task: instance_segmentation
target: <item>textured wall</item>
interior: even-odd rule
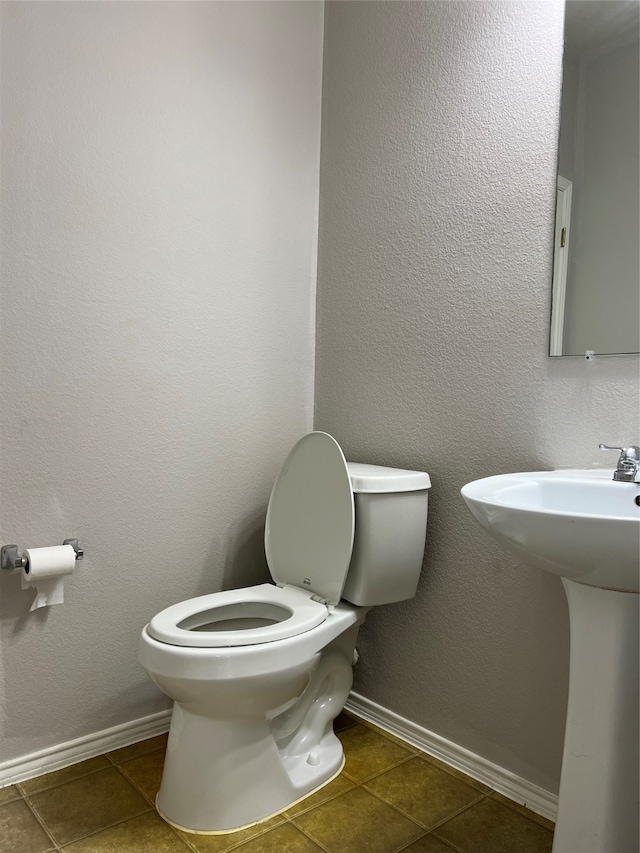
[[[0,541],[35,547],[76,535],[87,550],[84,562],[66,583],[66,604],[29,615],[32,592],[22,592],[17,574],[0,577],[2,759],[8,759],[162,709],[167,704],[136,662],[140,627],[159,609],[193,595],[264,579],[266,575],[260,529],[272,481],[291,444],[310,427],[312,410],[313,337],[323,19],[321,3],[2,3],[3,226],[2,443]]]
[[[603,462],[596,443],[638,440],[638,357],[551,360],[547,358],[555,175],[562,50],[562,3],[555,2],[329,2],[326,11],[316,361],[316,426],[335,435],[351,460],[427,469],[433,480],[425,566],[416,600],[372,611],[361,637],[356,689],[385,706],[551,790],[558,785],[568,669],[567,609],[560,581],[519,564],[480,531],[458,494],[464,482],[493,473]]]

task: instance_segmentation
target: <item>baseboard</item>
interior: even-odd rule
[[[420,749],[426,753],[461,771],[514,801],[555,822],[557,811],[557,796],[515,774],[375,703],[363,696],[352,692],[345,706],[347,710]]]
[[[102,754],[168,731],[171,718],[171,709],[141,718],[70,741],[29,754],[25,756],[0,763],[0,788],[60,769]]]

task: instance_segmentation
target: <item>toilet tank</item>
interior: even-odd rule
[[[355,535],[353,551],[342,598],[356,605],[369,606],[391,603],[415,597],[424,553],[428,505],[428,490],[431,485],[429,474],[421,472],[348,462],[348,468],[355,499]]]

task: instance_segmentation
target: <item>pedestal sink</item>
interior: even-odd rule
[[[639,660],[640,484],[613,481],[611,472],[583,470],[539,472],[499,475],[471,482],[461,489],[466,504],[486,531],[525,562],[561,577],[569,603],[571,649],[569,695],[558,810],[553,853],[639,853]]]

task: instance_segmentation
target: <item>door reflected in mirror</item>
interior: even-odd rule
[[[639,78],[639,0],[568,0],[565,7],[565,38],[556,213],[550,345],[550,355],[584,355],[588,350],[598,354],[631,353],[640,352],[640,283]]]

